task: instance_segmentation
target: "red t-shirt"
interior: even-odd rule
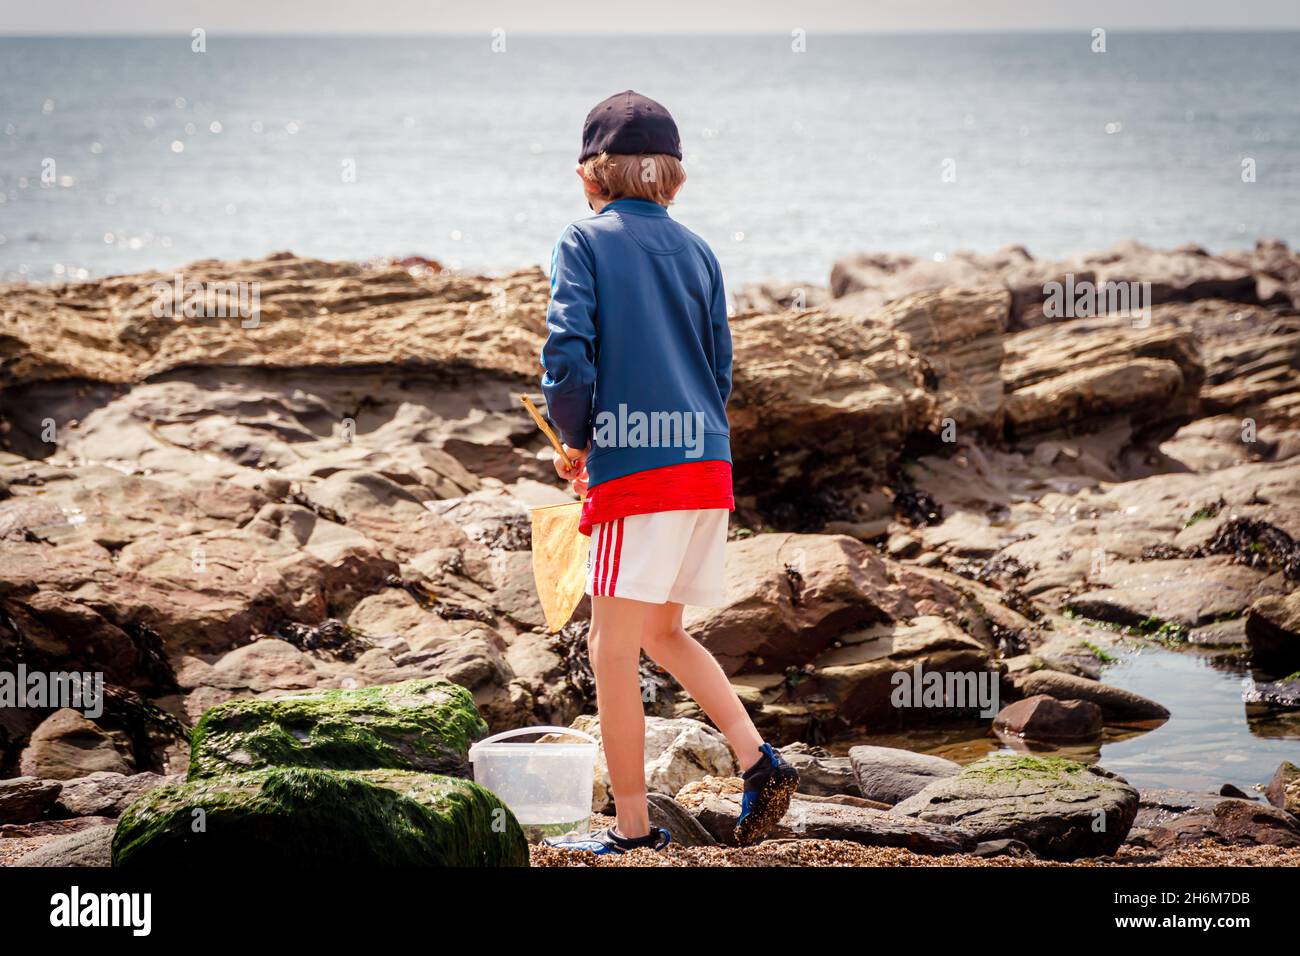
[[[719,459],[660,467],[610,480],[590,489],[584,502],[580,525],[580,532],[589,536],[593,526],[633,515],[682,510],[724,509],[734,511],[731,463]]]

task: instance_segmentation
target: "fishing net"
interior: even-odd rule
[[[530,509],[532,525],[532,560],[537,591],[549,632],[556,633],[567,623],[585,592],[586,568],[590,539],[579,531],[582,506],[581,501]]]

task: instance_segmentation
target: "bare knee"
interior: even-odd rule
[[[642,647],[650,658],[656,660],[662,655],[669,654],[676,648],[684,646],[684,642],[688,642],[693,640],[683,629],[675,625],[657,624],[644,629],[642,635]]]
[[[587,637],[588,659],[596,666],[607,664],[616,665],[621,662],[625,663],[630,659],[639,661],[640,649],[630,641],[618,640],[616,636],[603,634],[595,628],[591,628]]]

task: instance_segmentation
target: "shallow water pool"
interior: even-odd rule
[[[1216,792],[1227,782],[1249,793],[1268,782],[1283,759],[1300,765],[1300,710],[1285,711],[1243,702],[1243,690],[1252,676],[1243,657],[1191,648],[1174,651],[1153,643],[1134,641],[1111,652],[1119,659],[1105,668],[1102,680],[1160,702],[1172,712],[1168,721],[1148,729],[1108,727],[1103,737],[1085,744],[1052,747],[1011,739],[998,739],[988,722],[978,721],[855,737],[835,742],[829,749],[838,754],[857,744],[888,746],[935,754],[965,763],[995,751],[1050,753],[1104,766],[1143,791],[1160,788]]]
[[[1217,789],[1226,782],[1248,791],[1268,783],[1281,760],[1300,763],[1300,711],[1283,711],[1243,702],[1243,690],[1252,677],[1244,660],[1190,650],[1176,651],[1146,646],[1124,653],[1122,660],[1104,669],[1103,680],[1159,701],[1172,712],[1169,720],[1152,731],[1102,743],[1101,765],[1127,779],[1141,790],[1158,786],[1191,790]]]

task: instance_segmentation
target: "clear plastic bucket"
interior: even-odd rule
[[[530,842],[539,842],[546,837],[589,832],[597,743],[591,735],[568,727],[538,726],[505,731],[473,744],[469,751],[475,782],[489,789],[501,799],[516,817]],[[565,735],[583,739],[581,743],[539,742],[506,742],[515,737],[544,734]]]

